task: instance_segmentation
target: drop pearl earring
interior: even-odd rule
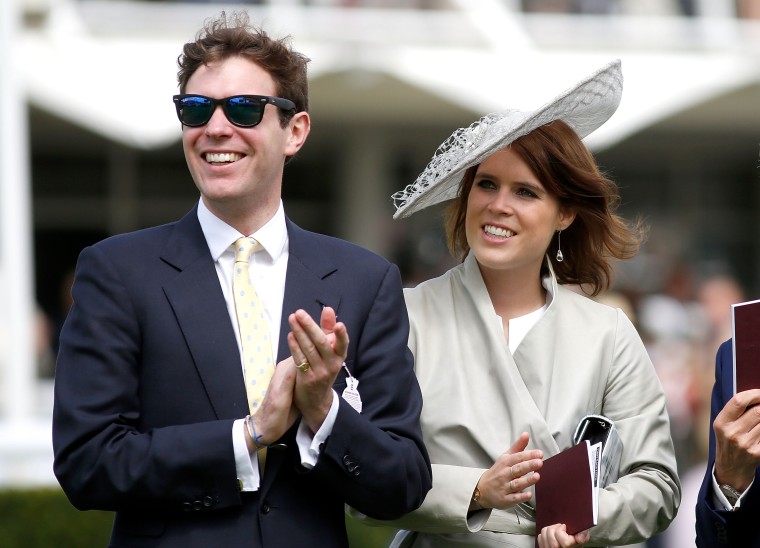
[[[558,248],[556,256],[556,261],[560,263],[564,261],[564,256],[561,249],[561,234],[562,230],[558,230],[557,235],[558,233]]]

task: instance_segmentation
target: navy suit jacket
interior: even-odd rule
[[[731,341],[729,339],[720,346],[716,360],[716,376],[711,399],[711,411],[708,466],[699,494],[696,507],[696,522],[697,546],[701,548],[711,548],[715,547],[726,548],[760,548],[760,483],[757,470],[754,482],[748,493],[744,497],[740,508],[732,512],[714,509],[712,498],[712,471],[715,459],[715,437],[712,425],[717,415],[733,395],[733,357]]]
[[[346,546],[344,503],[374,518],[392,519],[419,507],[431,485],[430,465],[418,424],[422,401],[407,343],[408,322],[398,269],[384,259],[348,242],[305,231],[287,220],[290,243],[278,361],[289,356],[287,315],[300,307],[318,319],[325,304],[333,307],[349,332],[350,343],[346,365],[358,380],[364,406],[360,415],[341,398],[335,425],[313,470],[303,469],[295,439],[296,425],[281,440],[288,448],[270,451],[259,492],[241,493],[237,478],[231,437],[232,422],[248,414],[238,346],[210,253],[194,209],[178,222],[110,238],[84,250],[79,257],[72,293],[75,301],[63,328],[57,366],[53,420],[54,472],[71,502],[78,508],[116,511],[111,546],[192,547],[227,546]],[[346,377],[342,370],[334,387],[341,395]]]

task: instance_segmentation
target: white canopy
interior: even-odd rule
[[[485,2],[466,4],[479,33],[493,32],[487,25],[500,27],[499,40],[452,39],[447,42],[425,40],[403,42],[389,37],[332,34],[330,41],[315,33],[291,8],[269,9],[261,15],[274,35],[281,26],[296,37],[294,47],[311,57],[310,76],[314,88],[322,90],[312,98],[312,111],[328,118],[331,112],[354,112],[359,124],[363,112],[373,111],[387,121],[415,116],[398,100],[365,104],[366,94],[330,93],[319,87],[320,79],[339,72],[365,78],[365,85],[373,85],[367,75],[387,76],[472,113],[473,120],[484,113],[507,108],[535,108],[584,76],[614,58],[622,59],[625,87],[621,106],[613,118],[587,141],[596,148],[603,148],[676,113],[748,85],[760,83],[760,65],[754,57],[730,47],[724,51],[677,49],[671,51],[630,49],[602,50],[540,49],[532,45],[508,11]],[[170,98],[176,91],[176,59],[184,42],[198,29],[182,34],[188,18],[174,26],[171,33],[143,32],[97,33],[87,30],[75,6],[60,0],[55,21],[40,31],[25,33],[22,39],[23,76],[29,101],[38,108],[128,146],[144,149],[168,145],[179,138],[180,130]],[[355,21],[334,21],[333,29],[358,25]],[[315,25],[324,27],[330,12],[317,12],[321,18]],[[211,12],[196,11],[195,26]],[[330,104],[332,95],[340,97],[340,104]],[[413,14],[420,19],[426,12]],[[458,27],[465,28],[460,16]]]

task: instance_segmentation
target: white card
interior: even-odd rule
[[[343,399],[347,401],[358,413],[361,413],[363,405],[358,388],[359,381],[351,375],[347,367],[344,362],[343,367],[347,373],[347,380],[346,378],[347,385],[342,394]]]

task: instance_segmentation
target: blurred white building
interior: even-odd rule
[[[198,198],[184,163],[171,95],[176,92],[176,59],[183,43],[193,38],[205,19],[227,10],[247,9],[252,20],[274,35],[291,35],[294,47],[310,56],[312,135],[297,160],[286,168],[285,199],[287,213],[299,224],[363,244],[398,262],[409,282],[440,272],[447,260],[441,243],[439,209],[399,222],[392,221],[391,193],[410,183],[450,132],[495,109],[538,107],[581,77],[614,58],[622,59],[625,84],[623,102],[611,121],[588,139],[603,167],[622,185],[624,214],[645,216],[651,225],[650,248],[692,261],[727,264],[749,289],[760,290],[760,193],[758,189],[758,154],[760,139],[760,2],[756,0],[374,0],[270,0],[243,4],[133,0],[3,0],[0,9],[0,366],[0,484],[52,484],[50,429],[52,356],[58,326],[65,313],[70,272],[82,247],[111,234],[171,221],[185,213]],[[657,285],[656,270],[644,267],[632,279],[644,290]],[[37,352],[34,338],[48,326],[53,350]]]

